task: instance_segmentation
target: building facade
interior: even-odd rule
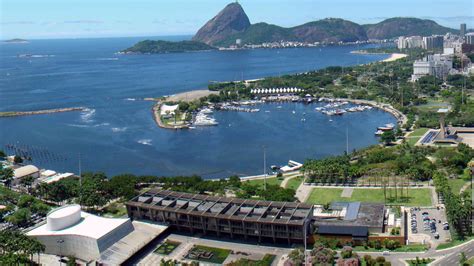
[[[134,198],[126,204],[128,215],[133,220],[147,220],[165,224],[181,232],[196,233],[234,239],[241,239],[251,241],[279,243],[302,243],[307,236],[313,215],[313,205],[302,203],[266,201],[217,197],[155,189],[153,189]]]
[[[435,35],[431,36],[423,37],[423,43],[422,47],[425,49],[432,49],[443,48],[444,38],[443,36],[438,35]]]

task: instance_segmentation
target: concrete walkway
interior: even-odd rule
[[[354,188],[352,187],[347,187],[345,188],[344,188],[341,194],[341,197],[346,198],[350,198],[352,195]]]
[[[288,183],[290,179],[296,178],[297,177],[302,175],[299,173],[293,173],[293,174],[285,176],[285,179],[281,182],[280,187],[285,188],[287,187],[287,183]]]

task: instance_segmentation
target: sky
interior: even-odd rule
[[[0,39],[22,38],[29,39],[79,38],[146,36],[191,35],[229,3],[229,0],[0,0]],[[252,23],[265,22],[287,27],[302,24],[309,21],[330,17],[336,17],[350,20],[362,24],[375,23],[390,17],[415,17],[432,19],[444,26],[458,28],[461,22],[467,23],[468,28],[474,28],[474,0],[469,0],[239,0]]]

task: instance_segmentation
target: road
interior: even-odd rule
[[[474,240],[472,240],[463,244],[449,249],[439,250],[431,249],[425,252],[411,252],[407,253],[403,252],[392,252],[388,255],[384,256],[383,252],[356,252],[361,256],[367,254],[373,257],[383,256],[395,266],[402,265],[406,265],[404,261],[411,259],[416,259],[416,257],[423,258],[432,258],[437,259],[430,265],[459,265],[459,260],[461,252],[464,252],[467,258],[474,257]]]

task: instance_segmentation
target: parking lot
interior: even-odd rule
[[[418,235],[426,235],[431,242],[436,245],[440,243],[446,242],[450,237],[449,226],[447,222],[444,208],[440,207],[441,208],[411,208],[409,218],[409,235],[414,236],[410,239],[414,239]]]

